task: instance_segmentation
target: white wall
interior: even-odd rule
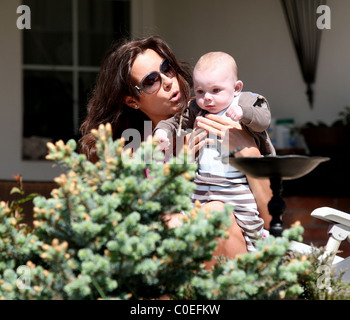
[[[200,55],[208,51],[221,50],[229,52],[236,58],[240,71],[240,77],[244,82],[245,90],[259,92],[267,97],[271,105],[273,118],[293,117],[298,125],[310,120],[321,120],[330,123],[336,119],[339,111],[346,105],[350,105],[350,82],[348,78],[350,71],[350,39],[349,35],[350,25],[350,0],[328,0],[332,15],[332,29],[323,31],[319,63],[315,88],[315,102],[314,109],[310,110],[305,93],[305,87],[284,17],[280,0],[132,0],[132,30],[136,36],[158,33],[167,40],[179,58],[194,64]],[[17,15],[16,10],[21,0],[0,0],[0,7],[0,180],[12,180],[12,174],[21,173],[25,180],[50,180],[59,174],[60,170],[52,167],[52,163],[21,161],[22,129],[22,82],[21,59],[21,36],[22,32],[16,28]]]
[[[157,32],[168,40],[180,58],[195,63],[199,56],[208,51],[221,50],[226,51],[233,55],[237,61],[240,72],[240,77],[245,85],[245,90],[259,92],[267,97],[271,105],[273,118],[293,117],[298,125],[307,121],[320,120],[330,123],[336,119],[340,110],[350,103],[350,82],[348,78],[350,70],[350,39],[349,35],[350,25],[350,0],[328,0],[327,5],[331,8],[332,18],[331,30],[322,30],[322,38],[316,83],[314,87],[314,109],[310,109],[307,101],[306,90],[284,16],[280,0],[205,0],[155,0]]]

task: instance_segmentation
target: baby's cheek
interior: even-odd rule
[[[203,102],[204,100],[200,98],[197,99],[196,97],[196,101],[199,107],[202,107],[203,106]]]

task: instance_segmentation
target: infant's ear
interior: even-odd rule
[[[242,91],[243,87],[243,82],[240,80],[238,80],[235,84],[234,89],[235,87],[235,96],[236,96]]]

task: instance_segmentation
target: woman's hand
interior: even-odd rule
[[[235,153],[236,156],[261,156],[260,150],[259,151],[252,135],[243,128],[239,123],[235,122],[228,118],[223,117],[212,114],[209,114],[204,117],[197,117],[197,126],[219,137],[220,138],[224,148],[225,148],[231,152],[238,148],[243,147],[245,148]]]
[[[191,156],[193,161],[195,160],[195,156],[198,151],[206,144],[208,139],[206,138],[208,133],[207,131],[203,129],[196,126],[195,126],[194,130],[189,134],[186,136],[186,143],[188,147],[187,151]]]

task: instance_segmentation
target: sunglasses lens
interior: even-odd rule
[[[171,78],[175,76],[175,72],[174,70],[167,59],[165,59],[162,63],[160,67],[160,71],[168,77]]]
[[[141,94],[143,89],[144,93],[150,94],[154,93],[156,91],[160,88],[162,79],[161,80],[161,76],[159,72],[154,71],[147,75],[141,82],[141,88],[137,87],[138,86],[135,87],[138,91],[139,94]],[[166,59],[161,63],[160,68],[160,72],[164,74],[169,78],[173,78],[175,75],[175,71],[168,61]]]
[[[160,82],[161,78],[159,73],[157,72],[152,72],[143,80],[141,84],[143,88],[143,89],[146,93],[150,94],[154,92],[159,89],[160,85]]]

